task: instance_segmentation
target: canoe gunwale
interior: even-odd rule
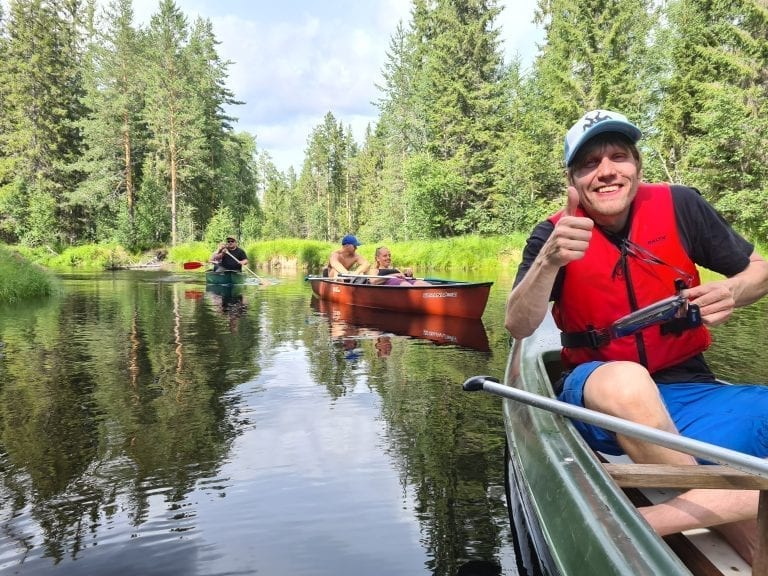
[[[383,284],[357,283],[351,282],[348,277],[342,278],[334,278],[319,276],[307,276],[305,281],[321,281],[325,283],[341,285],[367,289],[426,290],[443,287],[471,287],[492,286],[494,281],[462,281],[445,279],[427,278],[425,280],[430,282],[430,285],[412,285],[406,286],[400,285],[396,286]]]
[[[242,272],[233,270],[219,271],[207,270],[205,274],[206,285],[223,286],[237,286],[245,284],[245,276]]]

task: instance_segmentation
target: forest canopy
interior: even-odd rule
[[[335,241],[352,230],[370,241],[442,238],[468,234],[500,235],[525,230],[563,204],[563,137],[567,128],[587,110],[604,107],[622,112],[643,129],[644,178],[696,186],[738,229],[764,242],[768,231],[764,216],[768,203],[768,9],[759,0],[667,0],[539,0],[535,18],[546,34],[532,65],[524,70],[519,61],[504,62],[496,22],[502,9],[495,0],[412,0],[410,19],[392,31],[379,87],[378,119],[357,143],[350,128],[330,110],[308,136],[303,165],[284,174],[257,145],[257,135],[233,131],[234,118],[225,113],[242,104],[227,86],[228,62],[221,60],[210,20],[189,20],[172,0],[161,0],[147,26],[135,26],[131,0],[97,4],[92,0],[10,0],[0,19],[0,241],[60,247],[99,242],[117,242],[133,250],[210,238],[211,231],[229,228],[246,239],[302,238]]]

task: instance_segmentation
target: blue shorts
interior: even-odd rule
[[[674,423],[681,435],[762,458],[768,457],[768,386],[756,385],[731,385],[719,383],[674,383],[658,385],[659,392]],[[586,381],[593,371],[604,363],[595,361],[581,364],[565,377],[563,388],[557,399],[583,407],[583,389]],[[593,449],[612,455],[624,454],[614,433],[605,429],[573,419],[573,424]]]

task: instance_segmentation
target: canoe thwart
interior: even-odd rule
[[[696,488],[719,489],[741,489],[768,490],[768,479],[745,472],[740,471],[724,465],[674,465],[652,464],[622,463],[604,463],[603,466],[620,487],[692,489]]]

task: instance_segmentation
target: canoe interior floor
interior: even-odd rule
[[[708,529],[697,529],[663,538],[681,559],[695,576],[714,576],[727,575],[752,576],[752,569],[718,533]],[[668,489],[644,489],[626,488],[625,491],[630,500],[637,506],[660,503],[675,497],[681,491]],[[617,456],[607,455],[601,453],[600,457],[604,461],[615,463],[627,463],[632,461],[625,456]]]

